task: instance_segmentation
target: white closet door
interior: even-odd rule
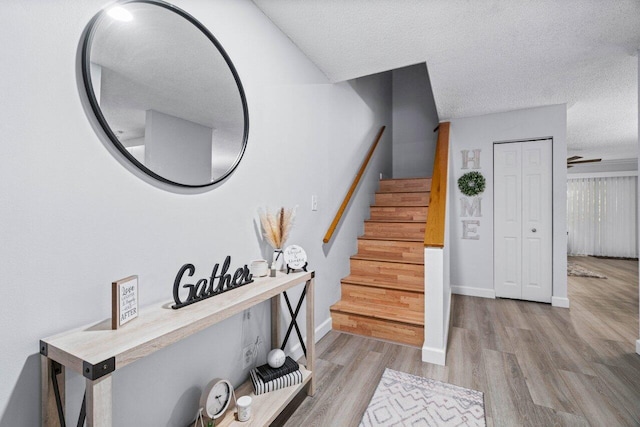
[[[496,297],[521,298],[522,290],[522,204],[521,190],[522,186],[521,163],[522,150],[520,143],[494,144],[494,268]]]
[[[552,151],[551,140],[494,144],[494,267],[496,296],[544,302],[551,302],[552,270]]]
[[[539,141],[522,143],[522,183],[523,187],[522,216],[523,225],[522,268],[522,299],[543,302],[551,302],[552,268],[552,153],[550,140]]]

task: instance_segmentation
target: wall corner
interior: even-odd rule
[[[422,361],[426,363],[430,363],[438,365],[445,366],[446,358],[446,349],[428,347],[423,345],[422,350]]]
[[[570,307],[570,302],[568,298],[566,297],[562,297],[552,296],[552,300],[551,302],[553,307],[568,308]]]

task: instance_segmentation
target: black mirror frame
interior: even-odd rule
[[[85,89],[91,108],[107,137],[122,155],[135,166],[148,175],[161,182],[179,187],[194,188],[200,188],[209,186],[219,183],[227,178],[237,167],[242,159],[247,145],[249,129],[249,119],[248,108],[244,89],[234,64],[222,46],[209,30],[190,14],[175,6],[160,0],[121,0],[101,10],[89,21],[81,50],[81,63],[82,77]],[[233,76],[240,95],[244,119],[244,124],[242,146],[234,163],[224,174],[208,183],[200,185],[192,185],[180,183],[169,180],[154,172],[134,158],[118,139],[109,125],[100,108],[93,89],[90,70],[90,50],[97,24],[104,18],[109,8],[117,4],[121,5],[129,3],[146,3],[164,8],[184,18],[200,30],[213,44],[224,59]]]

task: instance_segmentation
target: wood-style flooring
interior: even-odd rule
[[[570,309],[555,308],[550,305],[503,299],[494,300],[454,295],[447,363],[445,367],[422,363],[420,349],[332,331],[318,343],[316,364],[317,390],[314,397],[306,397],[302,393],[274,424],[292,427],[326,426],[345,427],[358,425],[384,369],[389,368],[485,392],[485,408],[488,426],[640,426],[640,355],[635,354],[635,342],[638,338],[638,261],[578,257],[572,259],[585,268],[605,274],[609,279],[569,277]]]

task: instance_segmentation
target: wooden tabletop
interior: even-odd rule
[[[254,305],[267,300],[292,287],[310,280],[315,273],[311,271],[287,274],[279,272],[276,277],[255,278],[254,282],[177,310],[172,309],[173,302],[145,308],[140,311],[139,317],[117,330],[111,330],[111,319],[107,319],[99,323],[56,335],[42,340],[41,351],[45,352],[48,357],[77,372],[83,374],[83,364],[97,365],[115,357],[115,369],[120,368],[234,315]]]

